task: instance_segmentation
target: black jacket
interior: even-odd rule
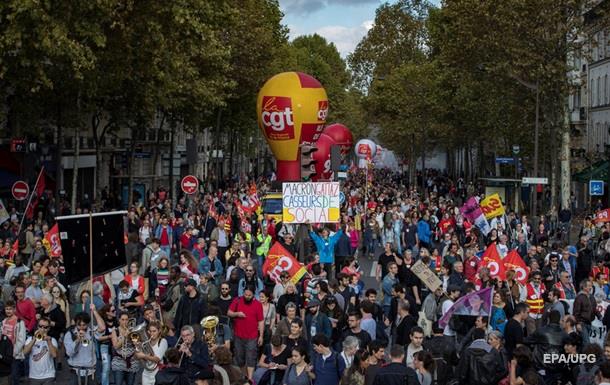
[[[535,366],[547,370],[553,370],[561,368],[563,364],[545,364],[543,358],[545,354],[554,353],[559,354],[563,352],[563,342],[567,335],[558,324],[549,324],[536,330],[532,335],[527,337],[524,342],[529,345],[530,345],[533,351],[533,355]]]
[[[41,308],[41,316],[45,316],[55,324],[48,330],[48,335],[54,338],[58,341],[60,340],[61,333],[65,331],[66,327],[66,319],[64,313],[58,305],[54,304],[48,314]]]
[[[168,367],[161,370],[156,374],[155,379],[155,385],[191,385],[188,377],[183,369],[174,367]]]
[[[184,370],[190,379],[194,379],[196,373],[202,370],[209,370],[210,369],[208,346],[199,340],[195,340],[191,346],[190,350],[192,354],[191,357],[184,356],[181,362],[181,366],[180,368]]]
[[[414,369],[410,368],[403,364],[399,363],[389,363],[379,369],[375,377],[373,385],[420,385],[417,375]]]
[[[174,323],[176,330],[180,330],[185,325],[197,325],[207,313],[207,302],[198,291],[196,296],[191,299],[186,292],[180,299],[176,312]]]
[[[488,350],[479,347],[478,342],[483,340],[475,340],[471,346],[467,348],[461,358],[456,371],[456,375],[457,379],[461,385],[487,385],[496,384],[508,374],[507,368],[502,367],[502,357],[498,351],[488,346]]]

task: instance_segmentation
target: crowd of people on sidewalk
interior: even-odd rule
[[[230,184],[214,190],[172,200],[164,189],[149,193],[147,203],[129,207],[125,216],[126,266],[75,286],[66,283],[63,256],[51,256],[43,240],[53,223],[53,211],[43,203],[19,232],[20,215],[12,208],[12,219],[0,224],[1,326],[0,349],[0,383],[18,385],[24,376],[35,385],[51,384],[60,370],[68,370],[74,384],[209,384],[306,385],[559,384],[586,385],[610,381],[610,340],[606,339],[610,316],[606,310],[610,295],[610,225],[594,222],[593,217],[573,218],[569,210],[531,217],[510,211],[490,221],[491,231],[485,235],[458,210],[469,197],[483,195],[479,186],[432,171],[418,177],[418,186],[408,186],[406,175],[375,169],[372,182],[358,171],[340,186],[345,195],[340,224],[285,224],[263,214],[251,198],[273,189],[273,183],[263,180],[246,184]],[[494,288],[490,314],[452,315],[447,325],[438,323],[462,297],[488,287]],[[512,269],[503,280],[482,263],[481,254],[492,246],[502,258],[515,249],[528,267],[525,281]],[[277,280],[263,268],[270,250],[277,241],[306,268],[307,273],[298,279],[284,270]],[[441,279],[441,286],[432,292],[410,268],[419,260]],[[359,264],[366,259],[376,261],[375,279],[367,280]],[[96,210],[96,205],[88,203],[77,212]]]

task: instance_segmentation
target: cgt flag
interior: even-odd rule
[[[303,276],[306,272],[305,267],[300,264],[293,255],[291,255],[279,242],[275,242],[269,251],[262,268],[263,274],[268,275],[277,283],[281,282],[280,275],[284,270],[289,272],[291,282],[296,284]]]
[[[527,282],[527,278],[529,273],[529,269],[526,264],[518,253],[516,249],[512,249],[514,250],[509,251],[507,255],[503,260],[504,264],[505,270],[514,270],[516,274],[515,278],[521,283],[524,284]]]
[[[62,252],[59,234],[58,224],[57,223],[48,231],[43,240],[43,244],[47,250],[50,256],[57,257],[61,256]]]
[[[486,267],[489,269],[491,278],[497,277],[501,280],[506,280],[504,264],[497,250],[495,243],[492,243],[484,252],[481,258],[481,263],[479,269],[482,267]]]
[[[492,302],[493,294],[492,296],[493,288],[489,287],[484,289],[470,293],[458,299],[449,309],[438,322],[439,326],[444,328],[449,322],[450,318],[454,315],[459,315],[482,316],[486,317],[491,315]]]

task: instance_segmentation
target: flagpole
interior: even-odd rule
[[[90,210],[89,215],[89,265],[90,263],[89,280],[91,298],[93,298],[93,251],[92,253],[93,246],[92,248],[93,244],[92,237],[93,239],[92,222],[92,213]],[[90,307],[89,311],[91,318],[92,316],[92,311]],[[91,300],[90,304],[94,303]]]
[[[42,167],[36,181],[34,188],[30,194],[26,207],[19,226],[17,234],[19,235],[21,231],[23,223],[27,215],[28,210],[32,200],[33,196],[36,191],[41,176],[44,170],[44,166],[42,166]]]

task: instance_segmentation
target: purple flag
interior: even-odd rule
[[[481,209],[478,200],[474,197],[470,197],[460,209],[461,214],[480,229],[483,235],[487,235],[491,230],[491,228]]]
[[[450,318],[454,315],[491,316],[492,296],[493,288],[489,287],[466,295],[458,299],[447,312],[439,321],[439,326],[444,328],[448,323]]]

